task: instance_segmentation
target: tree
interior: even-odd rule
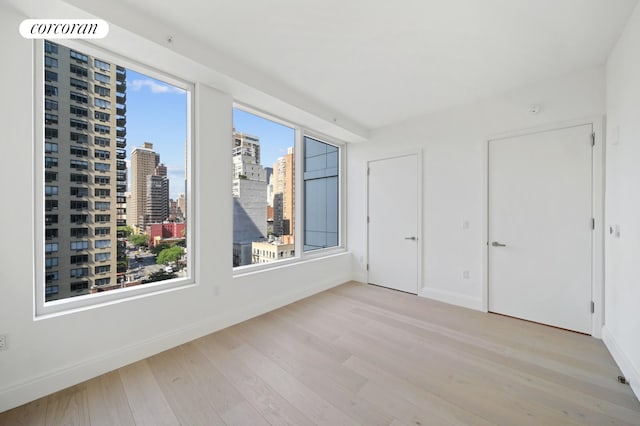
[[[133,234],[128,237],[128,241],[132,244],[136,246],[148,246],[148,241],[149,237],[147,235],[143,234]]]
[[[174,247],[167,248],[161,251],[158,256],[156,263],[160,264],[164,264],[166,265],[173,262],[177,262],[184,254],[184,248],[177,246],[172,246]]]
[[[133,232],[131,227],[129,226],[118,226],[117,228],[117,232],[120,233],[124,234],[124,238],[128,238],[132,233]]]
[[[157,245],[150,248],[150,250],[152,254],[157,255],[164,250],[169,248],[172,246],[169,244],[165,243],[161,243]]]

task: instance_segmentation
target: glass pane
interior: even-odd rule
[[[294,187],[295,171],[295,159],[294,152],[295,136],[294,129],[235,108],[233,114],[234,129],[232,137],[232,153],[233,175],[232,191],[233,197],[233,267],[266,263],[294,256],[295,213]]]
[[[187,138],[187,91],[117,64],[47,41],[47,55],[53,59],[49,64],[58,64],[58,80],[46,82],[44,109],[57,109],[56,120],[50,115],[43,125],[47,140],[45,166],[56,173],[56,190],[49,186],[45,208],[51,210],[55,207],[56,217],[45,220],[47,278],[45,284],[46,301],[50,301],[123,288],[155,281],[187,276],[186,265],[185,157]],[[127,143],[127,137],[136,143]]]
[[[339,206],[338,148],[332,145],[321,142],[305,136],[304,169],[305,200],[304,207],[305,226],[304,235],[304,250],[306,251],[329,247],[338,246]]]

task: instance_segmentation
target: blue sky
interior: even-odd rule
[[[160,154],[160,160],[167,166],[170,183],[170,197],[175,199],[184,191],[185,155],[184,151],[187,134],[187,97],[185,91],[172,85],[127,68],[127,158],[129,159],[133,148],[142,146],[144,142],[152,142],[156,153]],[[287,153],[288,147],[294,146],[294,129],[276,123],[238,109],[233,110],[233,125],[236,130],[259,137],[261,144],[261,162],[264,167],[272,167],[277,159]],[[229,139],[221,142],[229,145],[229,161],[231,161],[231,148],[232,134]]]
[[[160,161],[167,166],[170,183],[170,197],[176,199],[184,190],[185,156],[185,143],[187,136],[187,97],[185,91],[176,87],[131,70],[127,68],[127,126],[127,158],[130,159],[131,151],[136,147],[142,146],[144,142],[152,142],[156,153],[160,154]]]
[[[288,147],[294,146],[295,136],[294,129],[265,119],[238,109],[233,109],[233,125],[236,131],[250,134],[259,137],[261,149],[261,164],[265,167],[272,167],[277,159],[287,153]]]

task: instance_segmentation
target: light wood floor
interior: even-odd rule
[[[437,425],[441,424],[480,425],[519,425],[614,424],[640,425],[640,405],[628,386],[617,383],[618,370],[601,341],[585,336],[497,315],[480,313],[369,285],[349,283],[288,306],[1,414],[0,425],[269,425]]]

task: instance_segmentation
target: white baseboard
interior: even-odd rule
[[[629,383],[632,390],[638,399],[640,399],[640,371],[634,364],[621,348],[615,339],[615,337],[609,331],[605,325],[602,329],[602,337],[605,345],[611,354],[618,366]]]
[[[471,309],[483,311],[482,302],[481,298],[476,298],[469,296],[437,289],[429,288],[422,288],[418,293],[420,296],[446,303]]]
[[[210,317],[177,330],[120,348],[100,356],[84,360],[71,366],[52,371],[24,382],[0,389],[0,412],[2,412],[114,370],[230,326],[252,318],[339,285],[344,282],[327,281],[283,295],[276,296],[261,302],[227,313]]]

